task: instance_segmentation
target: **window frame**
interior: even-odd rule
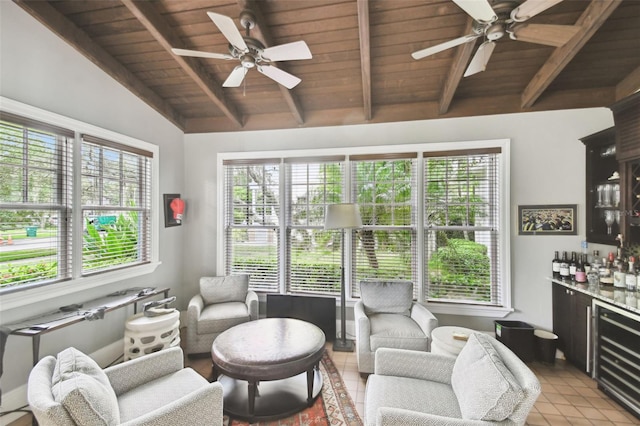
[[[512,312],[510,253],[511,226],[510,219],[510,139],[492,139],[490,140],[443,142],[334,148],[330,149],[305,149],[262,151],[230,152],[217,153],[217,197],[218,205],[224,205],[224,173],[223,161],[262,158],[281,158],[284,163],[284,158],[299,157],[318,157],[332,155],[343,155],[347,157],[345,165],[345,202],[351,202],[352,193],[351,186],[351,162],[350,157],[362,154],[387,154],[414,152],[418,153],[416,186],[417,202],[417,245],[416,249],[417,267],[416,274],[418,278],[416,283],[418,302],[424,304],[434,313],[488,317],[503,317]],[[460,303],[451,303],[425,302],[424,297],[424,226],[423,222],[424,212],[424,203],[423,199],[424,183],[420,177],[424,166],[423,152],[443,151],[457,151],[500,147],[503,159],[499,165],[499,198],[498,220],[501,225],[501,231],[498,240],[500,256],[498,263],[498,269],[501,276],[503,306],[489,306]],[[224,214],[217,214],[217,227],[221,232],[217,233],[217,243],[216,266],[218,271],[225,271],[224,244]],[[353,275],[351,261],[345,265],[345,282],[348,305],[353,305],[357,299],[352,297]],[[285,273],[280,276],[280,293],[286,293]],[[345,241],[346,256],[349,257],[352,249],[351,237]],[[282,259],[286,259],[286,244],[281,244],[280,255]],[[281,216],[280,229],[286,229],[285,212]],[[281,197],[286,193],[286,188],[281,188]]]
[[[159,228],[161,207],[159,193],[159,146],[68,117],[0,96],[0,101],[3,111],[44,123],[69,129],[74,132],[72,187],[75,191],[72,195],[72,265],[72,275],[70,279],[22,289],[18,286],[1,294],[0,312],[6,311],[58,297],[64,296],[152,273],[159,265]],[[81,134],[89,134],[130,147],[147,151],[153,153],[151,176],[151,250],[149,263],[128,267],[89,276],[81,276],[82,248],[83,238],[73,238],[83,233],[81,194],[81,149],[82,141]]]

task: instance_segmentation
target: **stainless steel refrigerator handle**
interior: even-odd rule
[[[592,344],[591,340],[592,334],[592,317],[591,319],[592,310],[591,306],[586,306],[587,311],[586,322],[587,320],[586,328],[587,332],[586,363],[586,372],[590,374],[592,367]]]

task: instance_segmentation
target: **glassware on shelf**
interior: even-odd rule
[[[615,219],[614,211],[612,210],[607,210],[604,212],[605,218],[605,222],[607,226],[607,234],[610,235],[612,234],[612,224],[614,223]]]
[[[602,207],[612,207],[613,195],[613,185],[611,184],[605,184],[604,183],[603,188]]]
[[[618,207],[620,203],[620,186],[619,184],[615,184],[612,186],[612,190],[613,196],[612,195],[613,201],[613,205],[614,207]]]
[[[615,144],[610,146],[609,146],[602,149],[600,153],[600,156],[604,158],[609,157],[615,156],[616,152],[616,148]]]
[[[617,210],[615,211],[614,212],[614,220],[617,225],[621,225],[620,224],[621,211]]]
[[[605,186],[604,184],[601,184],[597,186],[597,194],[598,200],[596,206],[597,207],[603,207],[604,185]]]

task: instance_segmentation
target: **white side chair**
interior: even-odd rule
[[[413,301],[413,283],[409,281],[370,281],[360,282],[360,294],[361,298],[354,306],[356,338],[356,352],[359,372],[363,375],[373,373],[376,350],[380,348],[393,348],[426,351],[430,351],[431,331],[439,325],[436,317],[422,305]]]
[[[222,332],[236,325],[249,321],[258,319],[258,297],[256,293],[249,289],[249,275],[232,275],[217,277],[201,277],[200,282],[200,293],[192,297],[188,306],[187,318],[186,345],[188,354],[209,353],[214,339]]]

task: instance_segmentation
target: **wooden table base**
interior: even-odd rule
[[[250,387],[247,381],[235,379],[222,375],[217,380],[222,383],[224,391],[224,412],[231,418],[251,422],[262,420],[273,420],[287,417],[312,405],[322,390],[322,377],[318,369],[313,368],[313,385],[311,401],[307,398],[308,388],[307,372],[286,379],[269,381],[262,381],[258,383],[255,396],[253,413],[251,413],[249,401]]]

